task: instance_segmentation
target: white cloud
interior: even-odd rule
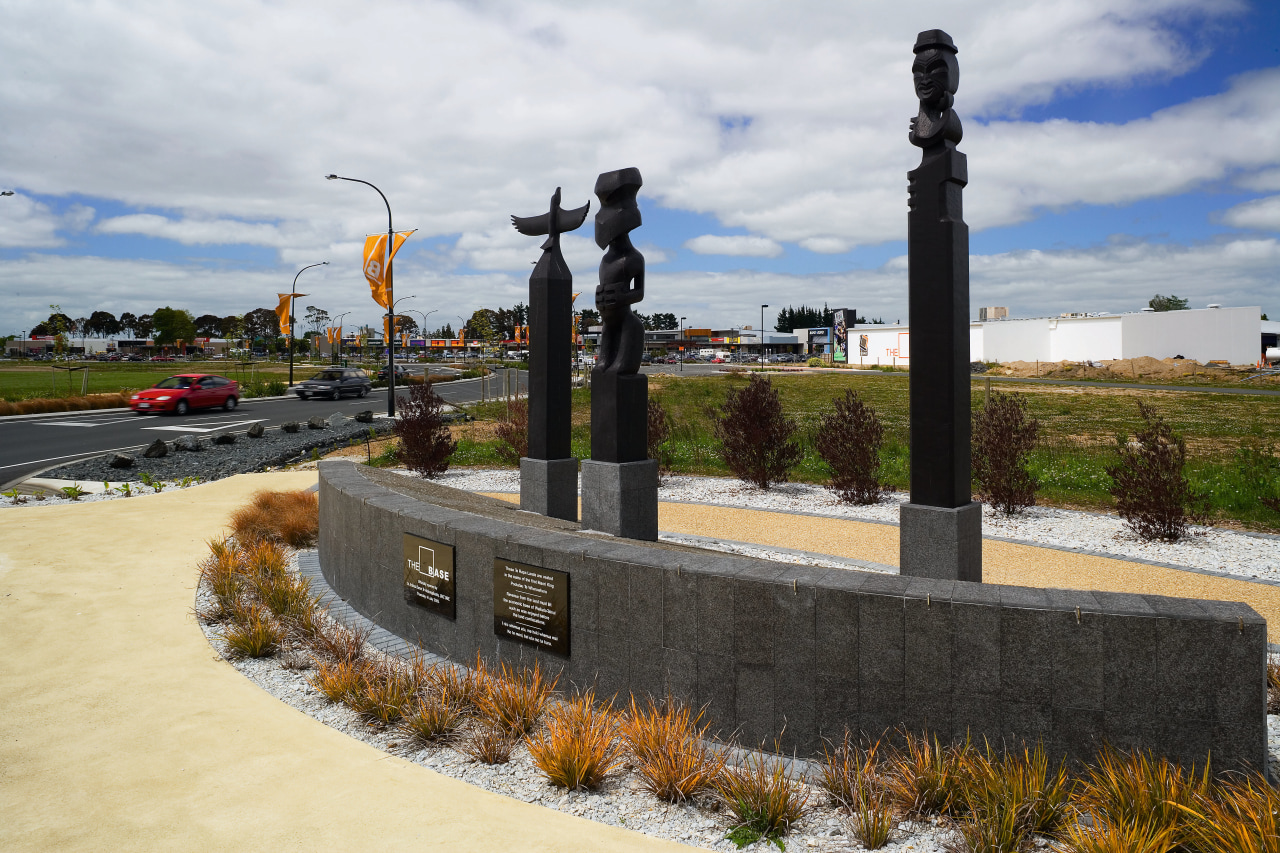
[[[684,246],[697,254],[766,257],[777,257],[783,253],[782,246],[770,238],[744,235],[703,235],[684,242]]]
[[[1235,227],[1271,231],[1280,231],[1280,195],[1253,200],[1237,205],[1222,212],[1219,218],[1225,224]]]
[[[0,247],[43,248],[53,248],[63,246],[66,240],[59,232],[81,232],[92,223],[95,213],[94,208],[79,204],[70,205],[64,213],[60,215],[51,210],[49,206],[20,193],[0,199]]]

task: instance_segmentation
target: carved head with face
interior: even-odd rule
[[[914,48],[915,58],[912,66],[915,90],[923,108],[935,111],[950,109],[953,103],[953,97],[958,88],[959,72],[955,46],[949,35],[940,30],[931,30],[920,33]]]

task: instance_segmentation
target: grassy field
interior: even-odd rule
[[[1280,445],[1280,397],[1002,383],[993,390],[1025,395],[1030,414],[1041,422],[1041,440],[1030,465],[1040,483],[1039,502],[1100,510],[1113,507],[1106,467],[1112,460],[1117,437],[1128,437],[1139,424],[1137,400],[1148,402],[1187,440],[1189,451],[1188,477],[1209,496],[1218,521],[1261,530],[1280,531],[1280,517],[1259,503],[1258,494],[1267,489],[1280,490],[1280,462],[1272,451]],[[770,374],[786,411],[798,421],[805,457],[792,474],[793,480],[821,483],[828,479],[828,470],[813,448],[813,436],[823,413],[830,409],[832,400],[852,387],[877,411],[886,428],[882,455],[882,476],[897,489],[909,486],[909,433],[908,382],[900,377],[825,373],[821,374]],[[746,376],[650,377],[650,395],[662,402],[674,422],[670,448],[675,472],[721,475],[729,473],[717,456],[709,408],[719,408],[729,389],[746,385]],[[580,458],[590,458],[590,393],[580,388],[574,392],[573,453]],[[491,438],[462,438],[454,464],[500,464]],[[503,403],[489,403],[474,412],[482,421],[499,419],[506,410]],[[973,407],[984,404],[981,379],[973,383]]]
[[[235,361],[216,360],[180,362],[101,362],[59,363],[87,367],[89,376],[88,393],[124,393],[150,387],[165,377],[180,373],[212,373],[229,377],[242,383],[275,379],[288,379],[288,364],[262,363],[245,369]],[[70,371],[52,368],[48,362],[0,364],[0,399],[12,402],[37,398],[79,396],[82,386],[82,371]],[[303,376],[314,366],[301,366]],[[300,366],[295,363],[295,375],[297,379]]]

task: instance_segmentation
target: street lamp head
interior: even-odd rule
[[[324,177],[328,180],[334,180],[339,178],[340,177],[335,174],[329,174]]]
[[[0,191],[0,196],[10,196],[14,195],[14,192],[10,190]]]

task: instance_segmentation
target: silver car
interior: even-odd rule
[[[372,387],[370,379],[362,370],[351,368],[332,368],[323,370],[295,386],[293,391],[303,400],[313,397],[327,397],[335,400],[344,395],[352,395],[362,398],[368,394]]]

